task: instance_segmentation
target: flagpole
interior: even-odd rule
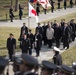
[[[29,2],[28,4],[28,29],[30,29],[30,22],[29,11]]]

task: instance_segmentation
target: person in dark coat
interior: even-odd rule
[[[31,33],[31,29],[30,28],[27,36],[29,40],[30,43],[29,54],[32,55],[32,51],[34,39],[34,36],[32,32]]]
[[[14,38],[12,33],[10,33],[9,38],[7,40],[7,46],[9,57],[9,58],[12,62],[12,55],[14,54],[16,46],[16,39]]]
[[[42,39],[42,37],[40,33],[38,32],[40,31],[37,31],[34,36],[34,47],[36,51],[36,56],[37,58],[40,54],[41,47],[42,43],[41,45]]]
[[[23,11],[21,10],[23,9],[19,3],[19,19],[22,20]]]
[[[66,11],[67,4],[67,0],[64,0],[64,8]]]
[[[62,31],[58,23],[57,25],[54,29],[54,35],[56,43],[56,47],[59,48],[60,46],[60,40],[62,33]]]
[[[11,6],[9,10],[9,16],[12,23],[13,21],[13,17],[15,17],[13,13],[13,10]]]
[[[70,36],[68,26],[66,22],[65,24],[62,37],[63,37],[63,49],[69,49],[69,38]]]
[[[59,54],[60,50],[60,49],[56,47],[55,46],[53,50],[54,54],[53,59],[54,64],[58,65],[62,65],[62,56]]]
[[[54,1],[52,0],[50,0],[51,7],[51,11],[53,14],[54,8]]]
[[[70,0],[70,5],[71,9],[73,6],[73,2],[74,1]]]
[[[28,51],[30,47],[30,43],[28,37],[27,39],[27,34],[24,34],[24,36],[22,40],[21,39],[22,43],[21,47],[22,49],[22,53],[28,53]]]
[[[58,9],[60,9],[60,1],[62,0],[58,0]]]
[[[42,34],[42,38],[44,39],[42,39],[44,43],[45,46],[47,43],[46,31],[47,29],[45,22],[44,21],[44,25],[42,27],[43,33]]]
[[[40,9],[40,5],[39,2],[37,2],[36,7],[37,16],[39,16]]]
[[[23,26],[21,28],[21,36],[24,31],[24,34],[28,34],[28,26],[27,28],[26,23],[23,23]]]
[[[72,41],[76,40],[75,39],[75,25],[74,20],[73,18],[70,22],[70,26],[72,27],[72,35],[71,38],[72,36]]]

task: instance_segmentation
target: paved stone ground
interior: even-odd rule
[[[39,18],[39,22],[46,20],[51,19],[62,16],[76,12],[76,7],[72,8],[71,10],[71,8],[67,8],[67,10],[62,9],[59,11],[57,10],[53,12],[55,13],[52,13],[50,12],[45,15],[44,14],[40,14]],[[41,50],[40,56],[37,58],[41,64],[42,59],[43,60],[48,60],[53,57],[53,53],[52,49],[48,49],[47,46],[43,46]],[[0,26],[11,27],[21,27],[24,21],[25,23],[26,21],[26,25],[28,25],[28,19],[26,18],[21,19],[23,20],[14,20],[14,21],[12,24],[10,21],[6,22],[0,22]],[[30,28],[35,28],[37,25],[35,21],[35,18],[30,18]],[[74,43],[73,41],[70,45],[70,48],[76,45],[76,39]],[[11,64],[9,67],[10,69],[10,74],[13,75],[12,68]],[[32,56],[33,56],[37,55],[35,54],[35,50],[33,50],[33,52]],[[16,55],[20,55],[21,53],[22,52],[17,52]],[[65,51],[66,50],[61,50],[61,53]],[[60,50],[62,48],[62,44],[61,43]],[[5,57],[8,58],[8,57],[9,56]],[[53,46],[54,46],[54,45],[53,44]]]

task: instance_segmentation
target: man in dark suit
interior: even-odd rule
[[[69,47],[69,36],[70,38],[69,30],[66,22],[64,25],[63,36],[62,34],[63,40],[63,48],[68,49]]]
[[[60,1],[62,0],[58,0],[58,9],[60,9]]]
[[[53,14],[54,8],[54,1],[52,0],[50,0],[51,6],[51,11]]]
[[[15,17],[13,13],[12,5],[9,10],[9,14],[11,21],[12,23],[13,21],[13,17]]]
[[[71,9],[73,6],[73,2],[74,1],[70,0],[70,5]]]
[[[21,36],[24,32],[24,34],[28,34],[28,27],[26,27],[26,23],[23,23],[23,26],[21,28]]]
[[[56,43],[56,47],[59,48],[60,46],[60,40],[62,32],[61,28],[60,27],[58,23],[56,27],[55,25],[54,31],[54,35]]]
[[[16,46],[16,39],[12,36],[14,35],[10,33],[9,38],[7,40],[7,47],[10,60],[12,61],[12,55],[14,54]]]
[[[42,43],[41,44],[42,40],[42,37],[40,33],[39,32],[38,30],[34,36],[34,47],[36,51],[36,56],[37,58],[40,54],[41,47]]]

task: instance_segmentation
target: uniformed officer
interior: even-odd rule
[[[0,75],[5,75],[4,72],[5,68],[8,64],[8,59],[7,61],[4,57],[0,57]]]
[[[60,9],[60,1],[62,0],[58,0],[58,9]]]
[[[13,13],[12,5],[9,10],[9,16],[11,20],[12,23],[13,21],[13,17],[15,17]]]
[[[37,2],[36,7],[37,16],[39,16],[40,9],[40,5],[39,2]]]
[[[59,68],[58,74],[56,75],[72,75],[74,73],[74,69],[70,67],[69,67],[66,65],[61,65]]]
[[[73,6],[73,2],[74,1],[70,0],[70,5],[71,9]]]
[[[60,49],[56,47],[54,47],[53,50],[54,54],[53,59],[54,64],[58,65],[62,65],[62,56],[58,53],[60,53]]]
[[[16,44],[16,39],[12,36],[15,36],[11,33],[10,32],[9,38],[7,40],[7,46],[9,57],[9,58],[12,62],[12,56],[15,52]]]
[[[64,0],[64,9],[66,9],[67,4],[67,0]]]
[[[56,65],[51,62],[47,61],[43,60],[45,61],[42,61],[41,71],[41,75],[50,75],[54,74],[57,67]]]
[[[21,21],[23,13],[22,9],[23,9],[19,3],[19,18]]]
[[[35,75],[35,73],[31,71],[35,68],[36,65],[37,67],[38,63],[37,59],[34,58],[34,57],[24,53],[21,55],[21,60],[22,62],[20,64],[20,69],[21,75]]]

